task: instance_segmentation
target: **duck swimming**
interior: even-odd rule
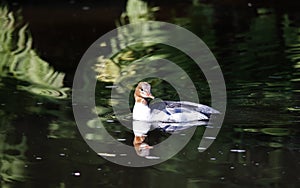
[[[135,90],[134,94],[135,102],[133,110],[133,120],[152,122],[168,122],[175,123],[186,122],[205,121],[209,120],[210,114],[220,114],[217,110],[205,105],[186,101],[161,101],[148,104],[147,99],[154,99],[154,97],[151,93],[151,85],[146,82],[139,82]]]

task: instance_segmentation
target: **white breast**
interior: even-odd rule
[[[150,109],[147,105],[140,103],[135,103],[133,110],[133,118],[134,120],[145,121],[150,121],[151,113]]]

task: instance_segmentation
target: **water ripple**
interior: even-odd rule
[[[1,58],[0,67],[0,82],[2,77],[12,77],[18,80],[23,81],[27,83],[17,87],[21,90],[24,90],[34,94],[50,97],[59,98],[67,98],[68,95],[66,91],[70,90],[63,87],[63,81],[66,74],[55,71],[46,61],[42,60],[32,48],[32,38],[27,29],[27,25],[19,27],[16,26],[15,21],[16,21],[14,15],[6,8],[0,7],[0,27],[1,31],[0,36],[0,60]],[[4,85],[1,82],[0,85]]]

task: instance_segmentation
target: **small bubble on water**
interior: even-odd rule
[[[231,171],[232,170],[236,168],[233,166],[230,167]]]
[[[225,178],[226,177],[221,177],[220,180],[224,180]]]
[[[259,166],[259,163],[257,162],[256,161],[255,166]]]
[[[103,41],[100,45],[100,47],[106,47],[108,45],[104,42]],[[106,85],[105,87],[107,87]]]
[[[65,153],[61,153],[60,152],[59,156],[63,157],[67,155]]]
[[[105,157],[116,157],[116,154],[110,153],[96,153],[100,156]]]
[[[202,147],[198,147],[197,149],[201,152],[207,149],[208,148]]]
[[[38,105],[42,105],[44,103],[40,102],[35,103]]]
[[[102,169],[101,168],[97,168],[97,171],[101,171]]]
[[[42,157],[37,157],[34,159],[38,160],[42,160]]]
[[[215,140],[216,138],[217,137],[212,137],[208,136],[203,138],[210,140]]]
[[[160,157],[156,156],[145,156],[146,159],[152,159],[150,160],[160,159]]]
[[[83,6],[82,9],[83,10],[88,11],[86,10],[90,10],[90,7],[88,6]]]
[[[105,88],[109,89],[116,88],[118,87],[114,85],[110,85],[112,86],[105,86]]]
[[[252,3],[248,3],[248,5],[247,3],[248,7],[252,7]]]
[[[210,160],[215,161],[217,159],[215,157],[211,157]]]
[[[71,174],[76,177],[78,177],[82,174],[78,171],[74,172]]]
[[[246,152],[246,150],[240,149],[232,149],[229,151],[238,153],[242,153]]]

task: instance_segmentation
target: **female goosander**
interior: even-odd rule
[[[185,122],[204,121],[208,120],[211,114],[218,114],[219,112],[208,106],[185,101],[164,101],[156,102],[149,106],[146,99],[151,98],[149,99],[154,99],[154,97],[151,93],[151,87],[149,83],[145,82],[140,82],[135,89],[134,98],[135,98],[135,102],[133,110],[133,119],[138,121],[163,122],[171,122],[175,123],[180,122]]]

